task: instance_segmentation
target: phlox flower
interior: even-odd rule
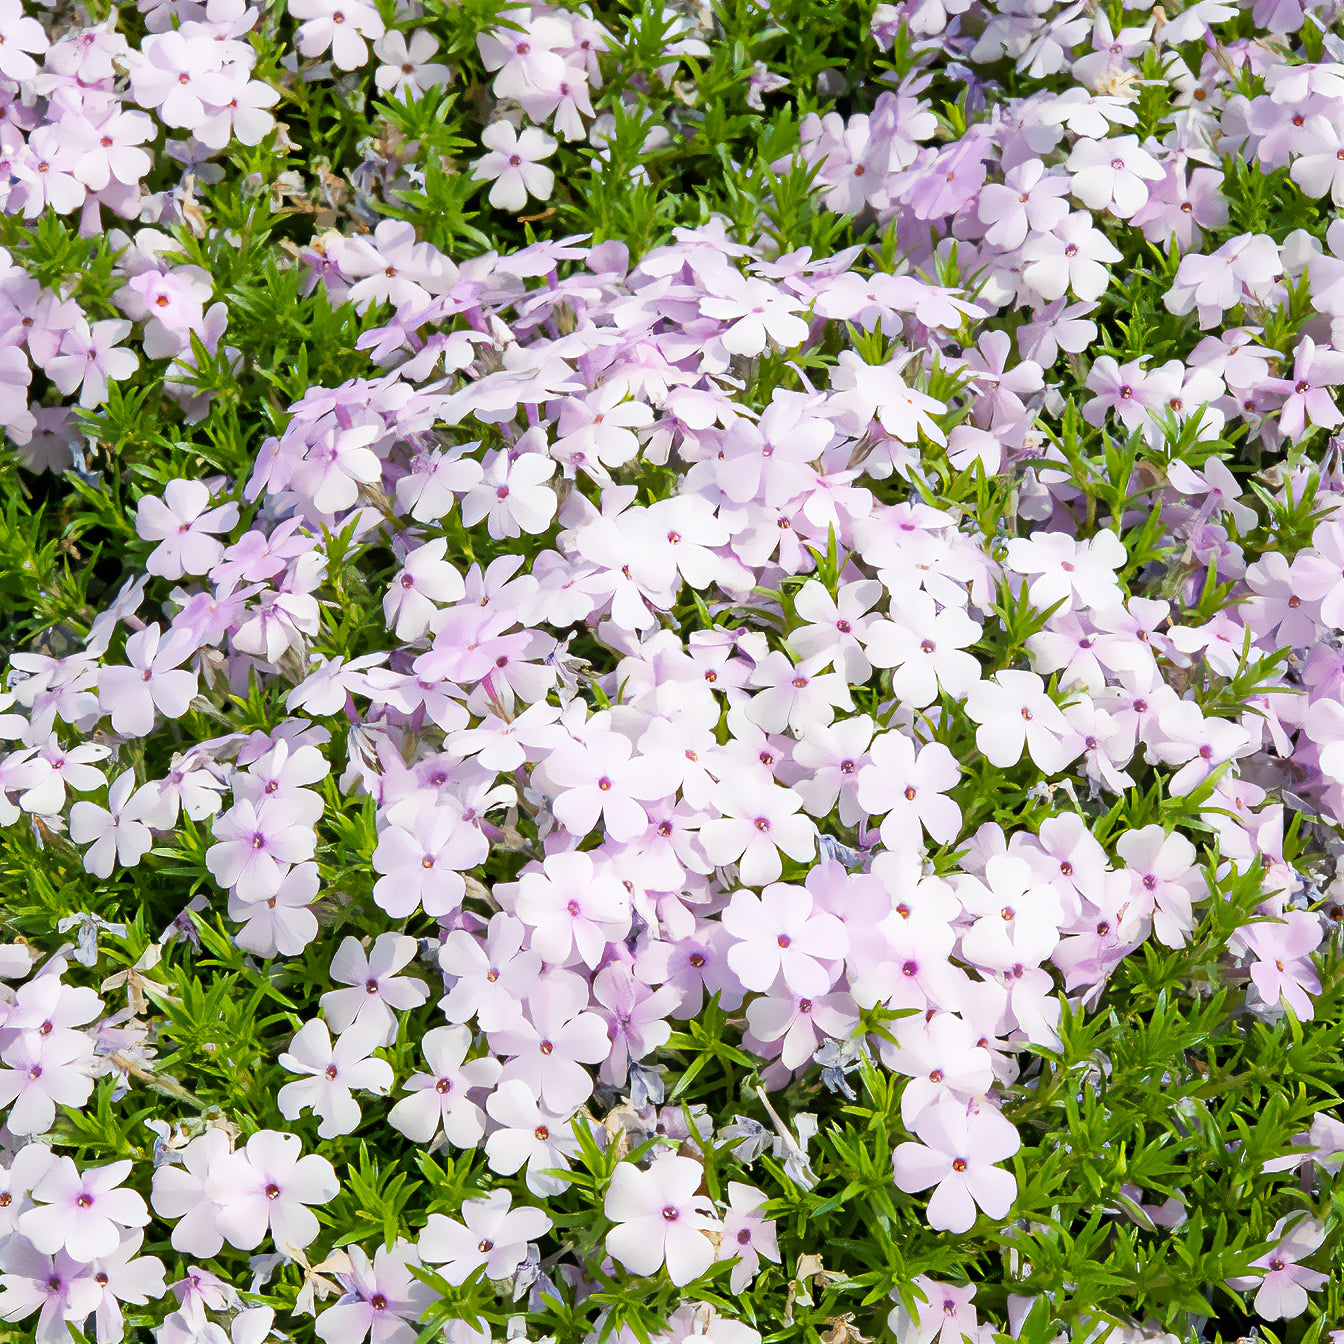
[[[55,1122],[55,1105],[79,1107],[86,1103],[93,1089],[93,1049],[87,1037],[75,1032],[45,1035],[37,1031],[24,1031],[0,1052],[0,1109],[9,1108],[4,1122],[12,1134],[22,1137],[47,1133]]]
[[[374,900],[393,918],[404,918],[418,907],[433,916],[447,915],[459,905],[466,888],[462,873],[484,859],[487,845],[480,831],[464,819],[461,805],[451,798],[423,805],[412,816],[401,815],[397,824],[388,825],[382,832],[373,856],[373,867],[381,876],[374,886]]]
[[[214,821],[213,832],[216,842],[205,851],[206,866],[221,887],[234,889],[242,900],[253,902],[265,900],[275,896],[290,865],[312,859],[317,841],[310,825],[303,824],[303,808],[290,798],[265,795],[257,804],[243,798]]]
[[[576,852],[547,856],[540,869],[522,873],[513,902],[513,913],[531,929],[530,948],[546,962],[563,965],[578,959],[591,969],[598,965],[608,943],[620,941],[630,929],[631,915],[629,899],[619,880],[608,871],[596,867],[588,854]]]
[[[508,1191],[496,1190],[486,1197],[463,1201],[461,1223],[439,1214],[431,1214],[418,1241],[419,1254],[428,1263],[441,1265],[444,1278],[453,1285],[460,1285],[478,1269],[484,1268],[486,1278],[500,1280],[510,1277],[526,1257],[528,1242],[545,1234],[553,1225],[550,1217],[540,1209],[529,1206],[513,1208]]]
[[[1022,248],[1023,280],[1048,303],[1060,299],[1070,290],[1078,300],[1088,301],[1099,299],[1109,284],[1110,274],[1108,267],[1121,259],[1121,254],[1093,224],[1088,211],[1073,212],[1053,227],[1050,233],[1031,236]]]
[[[342,70],[352,70],[364,65],[368,59],[367,39],[378,39],[384,35],[385,26],[376,8],[365,0],[290,0],[289,11],[296,19],[302,20],[298,35],[299,52],[307,58],[317,57],[330,48],[333,65]]]
[[[481,1140],[485,1127],[483,1111],[470,1097],[471,1092],[492,1087],[497,1083],[503,1065],[491,1056],[465,1061],[472,1035],[463,1025],[436,1027],[425,1034],[419,1045],[431,1072],[412,1074],[403,1087],[411,1094],[397,1102],[388,1114],[388,1123],[417,1143],[428,1144],[441,1127],[448,1141],[458,1148],[471,1148]]]
[[[308,1075],[280,1088],[275,1097],[279,1111],[287,1119],[293,1120],[306,1108],[321,1118],[318,1137],[331,1138],[354,1131],[360,1120],[360,1108],[352,1094],[355,1089],[385,1096],[395,1081],[390,1064],[383,1060],[371,1057],[371,1051],[384,1043],[386,1030],[380,1021],[350,1027],[332,1042],[326,1023],[313,1018],[292,1038],[289,1050],[279,1054],[279,1064],[291,1072]]]
[[[367,954],[358,940],[352,937],[344,938],[332,959],[330,970],[332,980],[351,988],[328,991],[319,1000],[324,1017],[335,1032],[344,1033],[356,1026],[370,1028],[381,1044],[390,1044],[396,1038],[398,1015],[420,1006],[429,996],[428,984],[419,978],[397,974],[416,957],[418,946],[416,940],[405,935],[386,933],[380,934]]]
[[[485,519],[488,533],[495,540],[538,534],[546,530],[555,515],[558,503],[555,491],[544,483],[554,474],[555,460],[541,453],[533,452],[512,453],[503,450],[486,455],[481,482],[470,489],[462,500],[461,515],[464,526],[473,527]]]
[[[764,1045],[780,1041],[780,1061],[785,1069],[799,1069],[815,1057],[821,1036],[844,1041],[858,1025],[858,1016],[853,1000],[848,993],[838,992],[815,998],[799,994],[777,981],[769,993],[752,999],[747,1008],[746,1017],[753,1047],[758,1050]]]
[[[981,626],[958,606],[938,606],[931,594],[921,590],[902,594],[899,601],[892,601],[891,618],[875,621],[866,634],[866,655],[874,667],[891,669],[892,693],[913,708],[924,708],[937,698],[940,690],[962,699],[980,677],[980,666],[974,655],[966,651],[981,638]]]
[[[739,772],[722,780],[714,789],[714,800],[722,815],[704,821],[699,834],[708,859],[718,867],[736,861],[743,884],[761,886],[777,880],[782,873],[781,852],[800,862],[810,858],[815,850],[816,825],[808,818],[799,816],[803,801],[794,793],[760,777],[752,779]]]
[[[993,1165],[1015,1154],[1022,1144],[1016,1129],[999,1111],[987,1105],[971,1110],[959,1102],[949,1100],[922,1109],[914,1128],[920,1142],[901,1143],[892,1153],[896,1185],[908,1194],[936,1186],[927,1209],[928,1224],[937,1231],[967,1232],[975,1221],[977,1205],[990,1217],[999,1221],[1006,1217],[1018,1190],[1012,1173]]]
[[[274,894],[267,898],[253,902],[241,900],[234,892],[230,897],[229,913],[231,918],[244,922],[233,938],[239,946],[264,958],[296,955],[313,941],[319,931],[318,919],[312,908],[319,889],[320,881],[316,863],[308,861],[296,865],[282,878]]]
[[[846,931],[836,916],[815,908],[811,892],[801,886],[775,882],[764,888],[760,896],[745,890],[736,891],[720,920],[734,940],[726,952],[729,966],[748,990],[767,991],[779,975],[790,989],[805,997],[826,994],[834,980],[835,964],[842,960],[849,944]]]
[[[1043,680],[1033,672],[1006,669],[972,687],[966,699],[966,714],[978,725],[976,737],[977,747],[993,765],[1003,768],[1016,764],[1025,749],[1037,766],[1048,774],[1058,773],[1081,752],[1083,744],[1046,690]]]
[[[1262,1275],[1236,1276],[1228,1280],[1228,1285],[1245,1292],[1254,1286],[1257,1290],[1253,1302],[1255,1313],[1265,1320],[1292,1319],[1307,1310],[1309,1293],[1319,1291],[1329,1281],[1326,1274],[1307,1268],[1299,1263],[1318,1249],[1326,1237],[1323,1223],[1308,1217],[1295,1220],[1292,1230],[1283,1235],[1289,1219],[1280,1217],[1270,1234],[1270,1239],[1278,1242],[1268,1253],[1252,1262],[1253,1266],[1263,1271]]]
[[[24,13],[22,0],[4,0],[0,5],[0,29],[4,31],[5,40],[0,46],[0,74],[20,85],[37,75],[38,67],[32,56],[40,55],[48,50],[49,40],[39,20]]]
[[[437,40],[428,30],[420,29],[410,33],[395,31],[385,33],[374,45],[374,52],[383,63],[375,73],[375,83],[381,92],[408,101],[420,96],[432,88],[448,83],[451,78],[451,70],[445,65],[430,60],[440,47]]]
[[[523,209],[529,196],[545,201],[551,194],[554,183],[554,172],[539,161],[553,154],[558,144],[553,138],[534,126],[525,127],[520,135],[508,121],[496,121],[482,133],[482,141],[489,152],[473,165],[472,176],[475,180],[493,182],[488,197],[491,206],[517,213]]]
[[[147,735],[154,726],[156,712],[171,720],[184,715],[197,691],[197,674],[179,667],[194,652],[195,640],[188,631],[173,630],[163,639],[157,622],[131,635],[126,642],[127,666],[104,666],[97,677],[100,708],[110,713],[113,730],[126,736],[139,737]]]
[[[166,1293],[164,1264],[157,1257],[138,1255],[143,1242],[143,1233],[137,1230],[123,1235],[115,1250],[92,1261],[88,1267],[93,1281],[101,1290],[101,1298],[94,1312],[95,1334],[98,1344],[117,1344],[125,1336],[125,1324],[121,1306],[124,1302],[141,1307]]]
[[[1127,559],[1126,548],[1113,531],[1101,530],[1086,541],[1077,541],[1061,533],[1045,532],[1025,538],[1015,538],[1008,543],[1007,562],[1015,571],[1028,576],[1030,597],[1034,605],[1045,610],[1058,602],[1078,608],[1090,607],[1103,609],[1116,605],[1122,596],[1114,573]]]
[[[975,1284],[957,1286],[940,1284],[921,1274],[911,1281],[918,1305],[913,1314],[901,1303],[888,1315],[888,1324],[899,1344],[951,1344],[962,1344],[966,1340],[977,1339],[977,1314],[971,1303],[976,1291]]]
[[[901,1094],[901,1121],[910,1129],[924,1110],[947,1101],[963,1104],[987,1094],[995,1078],[988,1049],[978,1044],[978,1031],[954,1012],[938,1012],[928,1019],[921,1015],[898,1020],[892,1027],[898,1045],[883,1058],[893,1068],[910,1078]]]
[[[761,279],[742,276],[738,271],[726,269],[717,277],[714,296],[700,298],[700,310],[704,315],[730,323],[719,338],[725,349],[733,355],[759,356],[771,341],[779,348],[788,350],[802,343],[808,335],[808,323],[797,315],[807,307],[802,300]]]
[[[176,1251],[203,1259],[217,1256],[225,1240],[217,1222],[217,1205],[206,1190],[214,1170],[232,1153],[229,1135],[221,1128],[211,1126],[184,1146],[176,1156],[180,1164],[159,1165],[154,1172],[151,1194],[151,1206],[160,1217],[174,1222],[171,1244]]]
[[[70,817],[70,837],[75,843],[89,845],[84,856],[84,865],[87,871],[99,877],[108,878],[117,862],[129,868],[136,865],[153,844],[153,835],[147,822],[152,819],[154,801],[147,785],[136,790],[133,770],[126,770],[109,787],[107,808],[83,799],[72,806]]]
[[[1255,957],[1250,966],[1251,979],[1262,1002],[1276,1007],[1281,999],[1289,1005],[1300,1020],[1307,1021],[1314,1017],[1314,1008],[1311,996],[1321,992],[1321,980],[1309,956],[1320,944],[1324,936],[1318,917],[1308,912],[1289,910],[1277,920],[1254,923],[1238,930],[1234,940]]]
[[[373,1344],[415,1344],[420,1318],[436,1298],[433,1289],[413,1276],[410,1267],[419,1264],[415,1248],[402,1242],[393,1247],[377,1246],[372,1261],[358,1245],[345,1248],[349,1267],[334,1273],[345,1291],[337,1301],[321,1313],[314,1322],[315,1333],[328,1344],[359,1344],[367,1335]]]
[[[393,576],[383,603],[384,616],[399,640],[411,642],[427,632],[440,606],[460,601],[465,591],[461,575],[444,557],[448,541],[441,537],[417,547],[408,554],[402,570]]]
[[[1108,210],[1118,218],[1131,219],[1148,200],[1150,189],[1146,183],[1159,181],[1166,172],[1153,156],[1140,147],[1137,136],[1110,137],[1104,140],[1078,139],[1065,165],[1071,175],[1071,192],[1091,210]]]
[[[486,1140],[485,1149],[491,1170],[509,1176],[526,1165],[526,1185],[533,1194],[545,1197],[561,1193],[571,1183],[562,1175],[549,1174],[566,1170],[581,1145],[573,1130],[574,1123],[587,1123],[581,1115],[575,1118],[545,1110],[525,1081],[515,1080],[500,1084],[487,1101],[487,1113],[497,1126]]]
[[[43,1254],[53,1255],[62,1249],[75,1260],[85,1263],[114,1254],[122,1240],[122,1229],[143,1227],[151,1217],[144,1200],[137,1192],[120,1187],[133,1166],[128,1159],[81,1172],[70,1157],[61,1157],[34,1186],[30,1194],[36,1206],[20,1217],[18,1230]]]
[[[858,800],[872,816],[885,816],[881,830],[884,844],[892,850],[918,844],[922,828],[936,844],[950,844],[960,831],[962,820],[960,805],[946,794],[959,782],[961,771],[949,749],[939,742],[918,746],[902,732],[887,732],[874,737],[870,760],[858,774]]]
[[[217,1206],[216,1223],[226,1239],[237,1248],[251,1251],[269,1231],[278,1249],[306,1247],[318,1234],[320,1224],[307,1205],[328,1203],[340,1189],[332,1164],[318,1154],[303,1154],[299,1136],[262,1129],[248,1139],[245,1150],[222,1156],[210,1164],[205,1181],[205,1193]]]
[[[151,495],[142,496],[137,509],[136,530],[141,539],[159,542],[145,566],[149,573],[167,579],[206,574],[223,558],[224,546],[214,534],[227,532],[238,523],[238,505],[232,502],[210,509],[211,491],[199,480],[178,478],[168,482],[161,498]]]
[[[680,1004],[681,992],[675,985],[667,984],[655,989],[644,983],[628,962],[614,962],[600,969],[592,981],[596,1012],[606,1021],[611,1044],[607,1059],[602,1062],[600,1074],[603,1080],[618,1086],[625,1084],[631,1062],[640,1060],[666,1043],[672,1031],[666,1017]]]
[[[616,1224],[606,1236],[606,1250],[633,1274],[650,1276],[666,1263],[669,1278],[680,1288],[703,1274],[714,1260],[715,1245],[705,1233],[719,1230],[708,1199],[696,1193],[704,1177],[701,1164],[685,1156],[662,1157],[644,1172],[629,1162],[623,1162],[614,1171],[604,1199],[604,1214]]]
[[[460,928],[449,933],[438,953],[439,966],[453,985],[438,1005],[449,1022],[464,1023],[474,1018],[483,1031],[492,1032],[523,1019],[523,1003],[541,969],[541,956],[533,950],[522,948],[528,934],[527,926],[508,913],[492,915],[484,941]]]
[[[776,1224],[762,1215],[761,1210],[766,1201],[765,1193],[743,1183],[730,1181],[727,1187],[729,1207],[723,1218],[722,1232],[715,1258],[736,1260],[729,1281],[730,1292],[741,1294],[759,1271],[759,1264],[761,1256],[774,1263],[780,1263]]]
[[[25,1238],[19,1237],[6,1247],[5,1262],[6,1272],[0,1274],[0,1320],[15,1322],[39,1313],[33,1336],[34,1344],[67,1344],[71,1337],[65,1323],[82,1325],[101,1302],[103,1292],[87,1268],[62,1251],[51,1255],[40,1253]]]
[[[606,1024],[597,1013],[584,1010],[588,995],[583,981],[571,975],[566,982],[548,984],[546,992],[531,995],[528,1005],[529,1017],[490,1035],[491,1050],[507,1057],[501,1079],[507,1081],[517,1078],[531,1085],[544,1105],[557,1114],[570,1114],[592,1094],[593,1078],[583,1066],[601,1063],[610,1054]]]

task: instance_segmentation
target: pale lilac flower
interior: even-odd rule
[[[440,48],[437,39],[427,30],[419,29],[408,34],[398,31],[387,32],[374,45],[374,52],[383,63],[375,73],[375,83],[381,92],[409,101],[434,88],[450,82],[452,72],[449,67],[429,60]]]
[[[806,308],[803,301],[767,281],[753,277],[745,277],[735,270],[726,269],[716,277],[714,296],[700,298],[700,309],[706,316],[730,323],[718,339],[731,354],[754,356],[761,354],[770,342],[785,350],[798,346],[808,335],[808,323],[797,315]]]
[[[1308,1293],[1320,1291],[1328,1282],[1328,1276],[1298,1263],[1319,1249],[1325,1237],[1325,1226],[1308,1216],[1296,1221],[1285,1237],[1288,1218],[1279,1218],[1268,1238],[1279,1242],[1273,1249],[1252,1263],[1263,1275],[1236,1276],[1227,1280],[1230,1286],[1243,1291],[1257,1287],[1253,1304],[1256,1314],[1266,1320],[1290,1319],[1299,1316],[1308,1308]]]
[[[1069,290],[1080,300],[1089,301],[1099,299],[1109,285],[1110,273],[1107,267],[1121,259],[1121,254],[1092,223],[1092,217],[1086,210],[1071,214],[1055,226],[1050,233],[1031,237],[1022,249],[1023,279],[1047,302],[1058,300]]]
[[[740,1295],[759,1271],[759,1261],[762,1256],[774,1263],[781,1263],[775,1222],[764,1218],[761,1210],[766,1201],[765,1193],[740,1182],[729,1181],[728,1186],[729,1207],[723,1218],[721,1238],[716,1253],[716,1259],[736,1259],[729,1281],[730,1292]]]
[[[345,1249],[350,1269],[334,1273],[346,1293],[317,1317],[313,1327],[316,1334],[328,1344],[358,1344],[367,1336],[373,1344],[415,1344],[420,1319],[436,1299],[432,1288],[414,1277],[409,1268],[419,1263],[415,1248],[402,1242],[393,1247],[378,1246],[371,1261],[362,1249],[352,1244]]]
[[[368,48],[365,38],[380,39],[385,31],[384,23],[376,8],[365,0],[290,0],[289,11],[295,18],[302,20],[298,35],[299,52],[306,57],[316,57],[330,49],[333,64],[340,70],[352,70],[364,65],[368,59]]]
[[[607,1058],[610,1049],[605,1021],[596,1013],[582,1010],[588,996],[586,987],[580,979],[575,989],[547,986],[550,992],[532,994],[528,1002],[530,1017],[490,1035],[491,1050],[507,1057],[501,1080],[521,1079],[532,1087],[542,1103],[555,1113],[570,1114],[592,1094],[593,1080],[584,1065],[598,1064]]]
[[[628,962],[613,962],[600,970],[593,978],[593,997],[596,1010],[606,1023],[611,1044],[607,1059],[601,1063],[600,1075],[603,1080],[617,1086],[625,1085],[631,1062],[640,1060],[665,1044],[672,1033],[667,1017],[679,1004],[682,995],[675,986],[667,984],[655,989],[644,983]]]
[[[41,1254],[25,1238],[19,1237],[6,1247],[5,1272],[0,1274],[0,1320],[12,1322],[24,1320],[35,1312],[40,1312],[32,1338],[36,1344],[67,1344],[71,1337],[65,1323],[82,1325],[101,1302],[102,1290],[86,1267],[59,1250],[54,1256]]]
[[[849,948],[845,927],[831,914],[815,908],[811,892],[802,886],[776,882],[764,888],[760,896],[745,890],[735,892],[720,921],[735,940],[727,951],[728,964],[748,990],[767,991],[779,975],[790,989],[803,996],[817,997],[827,992],[834,981],[836,968]]]
[[[547,856],[539,870],[524,871],[518,882],[511,910],[531,931],[530,948],[548,963],[564,965],[577,959],[591,969],[597,967],[608,943],[620,941],[629,930],[631,919],[630,901],[619,880],[604,868],[597,868],[587,853],[574,852]]]
[[[114,1254],[122,1239],[121,1228],[139,1228],[148,1223],[150,1214],[141,1195],[120,1185],[131,1172],[132,1164],[129,1159],[80,1171],[70,1157],[63,1157],[35,1184],[30,1195],[37,1205],[19,1218],[19,1230],[41,1253],[52,1255],[63,1249],[75,1260],[85,1263]]]
[[[117,862],[127,867],[134,867],[153,845],[153,836],[148,824],[153,802],[146,786],[136,791],[133,770],[126,770],[109,786],[107,808],[87,801],[78,801],[71,807],[70,836],[75,843],[89,845],[84,857],[85,870],[99,877],[108,878]]]
[[[488,1115],[498,1126],[486,1140],[485,1146],[490,1169],[507,1176],[526,1166],[526,1185],[533,1194],[545,1197],[557,1195],[570,1186],[563,1175],[548,1174],[567,1170],[580,1145],[572,1123],[584,1123],[581,1117],[572,1122],[570,1116],[553,1113],[541,1106],[528,1084],[520,1080],[502,1082],[487,1102]]]
[[[1091,210],[1107,210],[1120,219],[1130,219],[1147,203],[1150,189],[1147,184],[1161,179],[1166,172],[1154,157],[1140,147],[1137,136],[1130,135],[1097,140],[1083,138],[1077,141],[1065,165],[1071,176],[1071,191]]]
[[[223,1244],[223,1235],[216,1220],[217,1206],[207,1191],[212,1172],[232,1151],[229,1135],[221,1128],[211,1127],[186,1144],[177,1155],[182,1165],[166,1164],[156,1167],[153,1178],[151,1202],[155,1212],[162,1218],[175,1221],[170,1242],[176,1251],[208,1260],[218,1254]]]
[[[911,1282],[918,1305],[913,1316],[903,1303],[892,1310],[888,1317],[888,1325],[900,1344],[954,1344],[981,1338],[977,1331],[977,1314],[971,1303],[976,1291],[975,1285],[956,1286],[940,1284],[921,1274],[916,1276]]]
[[[48,1133],[54,1123],[56,1105],[79,1107],[86,1103],[93,1090],[93,1053],[87,1038],[77,1033],[46,1036],[27,1030],[0,1053],[0,1111],[8,1107],[5,1123],[10,1132],[19,1137]]]
[[[316,938],[319,926],[313,905],[321,883],[316,863],[307,861],[296,865],[283,877],[273,896],[254,902],[243,901],[231,894],[229,912],[231,918],[246,921],[233,937],[237,945],[266,959],[275,955],[296,956]]]
[[[1083,744],[1045,688],[1043,680],[1033,672],[1008,669],[974,685],[966,698],[966,712],[977,725],[976,744],[991,764],[1005,769],[1020,760],[1024,748],[1038,767],[1048,774],[1056,774],[1081,752]]]
[[[397,1033],[398,1015],[420,1006],[429,996],[428,984],[417,977],[402,976],[397,973],[413,960],[418,950],[417,940],[405,935],[387,933],[379,935],[367,955],[357,938],[344,938],[331,962],[330,973],[332,981],[352,988],[329,991],[321,996],[319,1004],[330,1027],[339,1034],[357,1026],[370,1028],[381,1044],[391,1044]]]
[[[262,901],[276,895],[289,866],[313,858],[316,842],[311,826],[303,824],[301,809],[289,797],[265,796],[258,804],[243,799],[214,821],[213,832],[216,842],[206,850],[206,866],[222,888],[233,888],[244,901]]]
[[[558,142],[535,126],[526,126],[520,135],[508,121],[493,122],[482,134],[482,142],[490,152],[474,163],[472,174],[473,179],[493,182],[488,197],[491,206],[517,213],[523,209],[529,196],[543,201],[549,198],[554,184],[554,172],[539,162],[554,153]]]
[[[918,747],[909,737],[897,731],[877,735],[872,744],[870,760],[859,773],[858,801],[872,816],[885,816],[881,829],[883,843],[891,850],[919,844],[921,829],[937,844],[952,844],[961,829],[962,815],[959,804],[946,794],[958,783],[962,772],[950,750],[942,743],[931,743]]]
[[[244,1151],[226,1155],[211,1163],[205,1179],[205,1193],[217,1206],[216,1223],[231,1245],[247,1251],[256,1247],[269,1230],[278,1249],[306,1247],[318,1235],[319,1222],[306,1205],[329,1203],[340,1189],[332,1164],[318,1154],[303,1154],[300,1138],[293,1134],[262,1130],[249,1137]]]
[[[282,1116],[293,1121],[306,1108],[321,1118],[318,1135],[328,1139],[352,1132],[357,1126],[362,1112],[352,1093],[355,1089],[385,1096],[395,1082],[391,1067],[386,1061],[372,1057],[372,1051],[385,1043],[385,1028],[380,1020],[352,1027],[332,1041],[326,1024],[319,1019],[309,1020],[291,1040],[289,1050],[279,1054],[278,1063],[290,1072],[308,1075],[278,1089],[275,1101]]]
[[[157,622],[131,635],[126,642],[127,666],[104,666],[98,674],[98,692],[101,709],[110,713],[113,730],[126,736],[139,737],[147,735],[154,726],[156,711],[171,720],[184,715],[197,691],[197,674],[179,667],[194,651],[196,642],[188,631],[172,631],[163,639]]]
[[[488,1197],[464,1200],[461,1211],[463,1222],[459,1223],[440,1214],[431,1214],[418,1242],[419,1254],[428,1263],[441,1265],[444,1278],[453,1285],[460,1285],[478,1269],[484,1269],[486,1278],[499,1280],[508,1278],[525,1259],[529,1242],[545,1234],[553,1225],[550,1217],[540,1209],[529,1206],[512,1208],[508,1191],[495,1190]]]
[[[781,851],[801,863],[815,852],[816,827],[809,818],[799,816],[803,801],[790,790],[782,788],[765,778],[747,778],[741,772],[721,780],[713,794],[722,816],[706,820],[700,828],[701,841],[709,861],[719,867],[736,860],[743,883],[757,887],[778,880],[782,872]]]
[[[922,590],[903,594],[900,601],[891,603],[891,619],[875,621],[867,633],[867,656],[875,667],[891,669],[892,692],[902,701],[914,708],[923,708],[937,699],[940,689],[957,698],[962,698],[980,678],[980,666],[974,655],[965,651],[981,638],[981,626],[962,609],[945,605],[940,611],[932,595]]]
[[[464,596],[465,590],[461,575],[445,557],[447,539],[440,537],[415,548],[407,556],[402,570],[393,577],[383,603],[384,617],[400,641],[413,641],[429,630],[441,606],[457,602]]]
[[[696,1193],[704,1177],[701,1164],[687,1157],[671,1156],[658,1160],[646,1172],[625,1161],[616,1167],[604,1198],[604,1213],[617,1225],[607,1234],[606,1250],[634,1275],[651,1276],[666,1262],[669,1278],[678,1288],[703,1275],[715,1258],[715,1245],[705,1233],[719,1230],[708,1199]]]
[[[466,888],[462,873],[484,860],[488,845],[479,829],[465,820],[462,807],[455,799],[447,798],[421,806],[412,816],[399,816],[399,824],[388,825],[382,832],[373,855],[373,867],[381,876],[374,888],[374,900],[393,918],[405,918],[418,907],[433,916],[447,915],[459,906]]]
[[[1022,1144],[1016,1128],[990,1105],[969,1111],[966,1106],[950,1100],[922,1109],[914,1130],[920,1141],[901,1143],[892,1153],[896,1185],[908,1194],[936,1186],[927,1209],[929,1225],[937,1231],[967,1232],[975,1222],[977,1204],[991,1219],[1005,1219],[1018,1190],[1012,1173],[993,1165],[1015,1154]]]
[[[463,1023],[475,1018],[482,1031],[492,1032],[522,1020],[524,1002],[541,969],[541,958],[535,951],[522,949],[528,932],[525,925],[507,913],[492,915],[483,945],[480,939],[462,929],[454,930],[448,936],[438,954],[439,965],[453,986],[438,1005],[450,1022]]]
[[[388,1115],[388,1123],[415,1142],[429,1144],[441,1127],[448,1141],[458,1148],[472,1148],[481,1141],[485,1127],[483,1111],[469,1096],[474,1091],[491,1088],[497,1083],[502,1067],[499,1061],[489,1056],[464,1062],[471,1043],[471,1034],[463,1025],[437,1027],[425,1033],[419,1045],[431,1072],[412,1074],[403,1087],[412,1094],[395,1103]]]
[[[99,1344],[117,1344],[126,1334],[121,1304],[142,1306],[163,1296],[166,1290],[164,1265],[157,1257],[137,1255],[143,1243],[143,1233],[137,1230],[123,1235],[115,1251],[91,1261],[89,1268],[94,1283],[102,1290],[102,1297],[94,1311],[95,1333]]]

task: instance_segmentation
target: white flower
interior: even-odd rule
[[[552,154],[558,145],[554,139],[535,127],[526,127],[520,136],[507,121],[498,121],[487,127],[482,136],[483,144],[491,151],[475,163],[472,173],[473,179],[494,181],[488,197],[491,206],[516,212],[523,208],[529,195],[539,200],[549,199],[554,183],[554,172],[537,162]]]

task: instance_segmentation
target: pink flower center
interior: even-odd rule
[[[271,1183],[265,1187],[264,1192],[267,1199],[273,1201],[279,1198],[282,1192],[280,1187],[277,1184]]]
[[[77,1206],[82,1209],[87,1209],[93,1206],[94,1201],[91,1195],[82,1192],[76,1199]]]
[[[678,1220],[680,1213],[678,1209],[672,1206],[667,1206],[662,1209],[662,1216],[665,1221],[670,1222],[674,1222]]]

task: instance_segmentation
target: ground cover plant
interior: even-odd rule
[[[620,0],[584,5],[482,0],[0,1],[0,740],[0,1339],[63,1341],[710,1344],[1344,1340],[1341,924],[1344,913],[1344,473],[1344,8],[1334,0],[1198,0],[1193,4]]]

